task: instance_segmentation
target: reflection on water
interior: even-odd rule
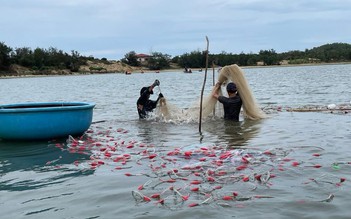
[[[89,173],[86,171],[82,172],[72,167],[74,162],[89,159],[89,155],[83,154],[70,153],[65,147],[65,142],[55,142],[31,141],[33,142],[0,141],[0,174],[1,178],[0,182],[0,190],[17,191],[36,189],[54,184],[59,184],[72,177],[77,177],[80,175]]]
[[[235,121],[217,120],[204,125],[204,129],[208,132],[217,135],[220,143],[224,143],[233,148],[243,146],[247,146],[249,141],[257,135],[260,131],[260,125],[263,120],[251,121],[253,120],[246,120],[238,122]]]

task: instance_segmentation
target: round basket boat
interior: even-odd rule
[[[95,107],[95,103],[75,102],[38,102],[34,103],[20,103],[16,104],[0,105],[0,139],[13,140],[29,140],[52,139],[64,137],[71,135],[78,135],[82,134],[90,127],[93,116],[93,108]]]

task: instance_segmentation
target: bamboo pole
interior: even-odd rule
[[[206,52],[206,62],[205,73],[204,80],[201,92],[200,107],[199,125],[199,131],[200,135],[202,133],[201,129],[202,121],[202,112],[203,96],[204,90],[206,82],[207,77],[208,61],[209,44],[209,41],[207,35],[206,38],[207,45]]]
[[[212,66],[213,74],[212,78],[213,76],[213,88],[215,85],[215,72],[214,61],[212,61]],[[215,116],[215,107],[213,110],[213,116]]]
[[[215,64],[214,66],[214,61],[212,61],[212,65],[213,75],[213,87],[215,84],[215,66],[214,68]]]

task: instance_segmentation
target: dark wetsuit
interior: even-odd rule
[[[239,95],[237,94],[236,96],[227,98],[229,97],[220,96],[218,97],[218,101],[223,104],[224,112],[224,119],[239,121],[239,116],[242,104],[242,101]]]
[[[149,87],[146,88],[148,89],[144,89],[144,90],[141,94],[141,95],[137,101],[137,108],[139,116],[139,118],[143,119],[146,118],[148,112],[150,112],[154,109],[156,108],[159,98],[155,101],[149,99],[150,94],[152,94],[154,93],[149,91]],[[143,106],[141,110],[138,107],[138,105],[142,105]]]

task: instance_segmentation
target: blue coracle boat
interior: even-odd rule
[[[32,103],[20,103],[16,104],[0,105],[0,139],[11,140],[35,140],[52,139],[64,137],[71,135],[78,135],[82,134],[90,127],[93,116],[93,109],[96,105],[93,103],[77,102],[36,102]]]

